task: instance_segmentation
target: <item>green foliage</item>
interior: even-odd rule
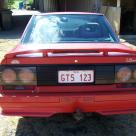
[[[14,4],[15,0],[8,0],[8,3],[10,6]]]
[[[30,5],[31,4],[33,3],[33,0],[28,0]]]
[[[19,2],[22,2],[24,0],[8,0],[8,8],[13,9],[18,9]],[[27,4],[32,4],[34,0],[27,0],[27,2],[26,0]]]
[[[15,0],[8,0],[8,8],[12,9],[11,8],[13,4],[14,6]]]

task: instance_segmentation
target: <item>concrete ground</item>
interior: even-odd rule
[[[39,14],[41,12],[33,10],[28,10],[22,9],[24,10],[13,9],[12,12],[13,17],[14,16],[18,16],[31,15]]]
[[[91,117],[85,117],[82,121],[78,122],[77,122],[73,119],[71,115],[57,115],[53,117],[48,119],[46,118],[30,118],[14,117],[10,117],[0,116],[0,136],[136,136],[136,115],[132,114],[127,115],[112,116],[104,117],[97,116]],[[20,37],[23,30],[23,29],[16,28],[8,32],[0,32],[0,57],[2,58],[6,52],[15,46],[18,42]],[[132,43],[136,43],[133,41],[132,39]]]
[[[21,29],[17,28],[6,32],[5,31],[1,31],[0,34],[0,60],[4,57],[5,53],[6,53],[10,50],[16,46],[19,41],[20,36],[21,38],[21,33],[24,31]]]

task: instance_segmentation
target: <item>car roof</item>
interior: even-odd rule
[[[46,13],[39,13],[34,15],[41,15],[39,16],[44,15],[42,16],[46,15],[57,14],[73,14],[86,15],[86,14],[93,15],[103,16],[103,14],[102,13],[98,13],[86,12],[50,12]]]

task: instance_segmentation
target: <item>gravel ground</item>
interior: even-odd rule
[[[136,134],[136,115],[126,115],[114,116],[104,117],[100,116],[86,117],[81,121],[80,122],[76,122],[70,115],[57,115],[53,117],[48,119],[44,118],[34,118],[4,117],[0,117],[0,122],[2,122],[0,125],[0,136],[135,136]]]
[[[105,117],[101,116],[85,117],[82,121],[78,122],[77,122],[73,119],[71,115],[57,115],[53,117],[46,119],[48,118],[32,118],[12,117],[8,117],[0,116],[0,136],[136,136],[136,115],[132,114],[133,115],[127,115],[111,116]],[[0,32],[0,58],[2,58],[4,54],[16,45],[20,36],[21,30],[13,30],[9,32]],[[136,43],[134,40],[132,43]]]

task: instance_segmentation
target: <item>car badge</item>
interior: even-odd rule
[[[136,62],[136,59],[131,58],[127,58],[126,61],[127,62],[131,62],[129,63]]]

